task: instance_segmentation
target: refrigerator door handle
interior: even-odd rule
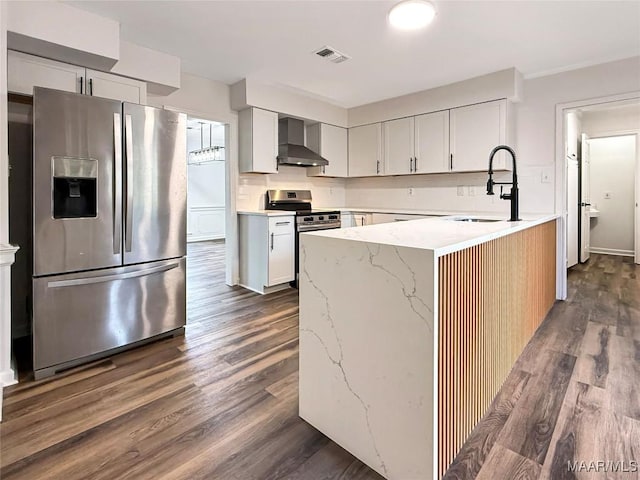
[[[121,174],[122,160],[122,134],[121,115],[115,112],[113,121],[114,127],[114,165],[113,172],[114,180],[113,189],[114,193],[113,204],[113,254],[119,254],[121,249],[122,210],[121,206],[122,184]]]
[[[126,160],[126,177],[125,182],[126,194],[125,199],[126,203],[125,220],[125,251],[130,252],[132,248],[132,234],[133,212],[133,155],[132,121],[131,115],[125,115],[125,128]]]
[[[140,277],[171,270],[178,267],[181,264],[179,259],[174,262],[158,266],[156,266],[135,271],[118,274],[97,276],[93,277],[87,277],[75,279],[54,281],[48,282],[47,287],[52,288],[67,287],[72,286],[93,284]]]

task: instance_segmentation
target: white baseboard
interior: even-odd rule
[[[614,255],[630,257],[634,257],[634,251],[632,250],[608,249],[607,248],[591,247],[589,251],[595,254]]]
[[[9,386],[18,383],[17,381],[17,377],[14,370],[11,368],[0,372],[0,386],[3,387]]]

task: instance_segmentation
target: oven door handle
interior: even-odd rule
[[[341,227],[341,224],[338,222],[334,223],[331,223],[320,225],[307,226],[299,225],[297,230],[300,232],[316,231],[321,230],[336,229]]]

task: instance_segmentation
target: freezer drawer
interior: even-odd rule
[[[34,369],[38,378],[38,371],[48,369],[51,373],[69,363],[183,327],[186,323],[185,258],[74,274],[34,278],[33,344]]]

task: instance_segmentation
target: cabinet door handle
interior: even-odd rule
[[[413,167],[412,162],[413,164],[413,159],[411,156],[409,160],[410,172],[413,172]]]
[[[376,173],[379,174],[380,172],[380,162],[381,161],[377,160],[376,165]]]
[[[79,82],[80,80],[80,94],[81,94],[85,93],[83,92],[84,88],[83,89],[84,83],[84,78],[85,77],[81,76]]]
[[[292,222],[288,221],[279,221],[281,222],[276,222],[276,226],[279,226],[288,225]],[[273,233],[272,234],[273,236]]]
[[[273,251],[274,247],[274,233],[271,233],[271,237],[270,250]]]
[[[326,168],[324,165],[322,168],[322,173],[325,174],[326,174]]]
[[[414,170],[413,168],[414,173],[417,172],[417,157],[414,157]]]
[[[89,82],[89,95],[93,96],[93,88],[92,79],[89,79],[88,84]]]
[[[451,153],[450,156],[450,170],[453,170],[453,153]]]

